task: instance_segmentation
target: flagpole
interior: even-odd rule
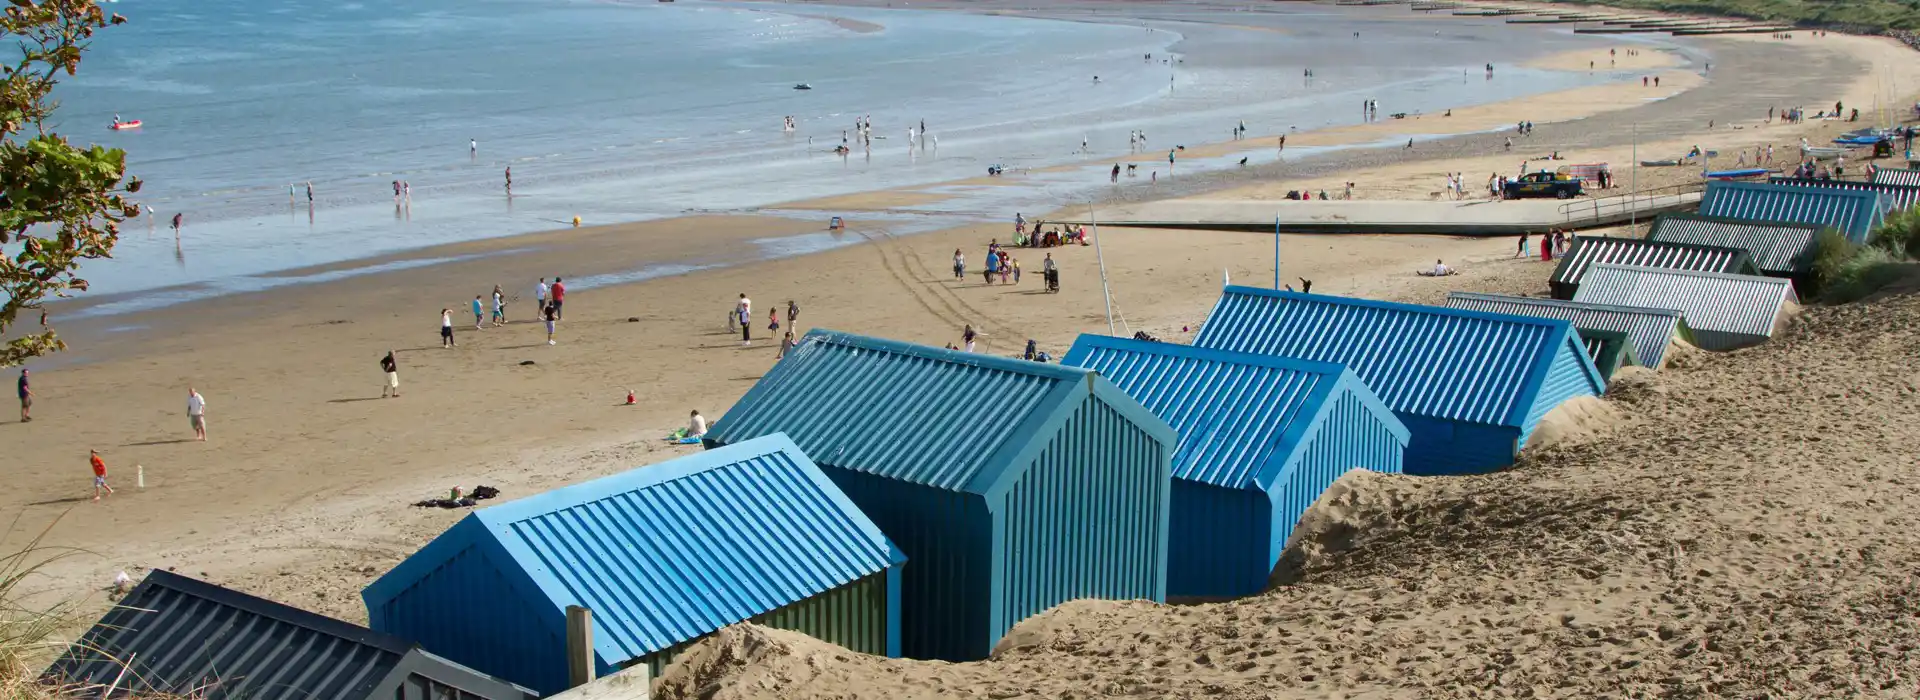
[[[1280,217],[1276,214],[1274,246],[1275,250],[1274,287],[1276,291],[1281,289],[1281,265],[1280,242]]]
[[[1089,202],[1089,221],[1093,228],[1093,234],[1097,260],[1100,268],[1100,276],[1102,284],[1110,336],[1116,334],[1110,291],[1098,227],[1092,202]]]

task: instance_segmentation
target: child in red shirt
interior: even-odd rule
[[[94,492],[93,501],[98,502],[102,497],[103,489],[106,496],[111,496],[114,491],[107,483],[106,476],[107,472],[105,463],[96,450],[90,450],[90,460],[94,476]]]

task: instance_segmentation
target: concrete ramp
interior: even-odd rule
[[[1661,212],[1697,208],[1700,196],[1697,192],[1651,196],[1591,198],[1567,200],[1536,199],[1520,200],[1314,200],[1310,201],[1176,200],[1127,205],[1096,211],[1098,223],[1110,226],[1272,232],[1275,228],[1288,233],[1388,233],[1468,236],[1509,236],[1555,228],[1579,229],[1613,225],[1634,219],[1649,220]],[[1065,222],[1084,224],[1092,222],[1078,219]]]

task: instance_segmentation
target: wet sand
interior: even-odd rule
[[[977,267],[986,242],[1012,233],[1001,221],[900,237],[919,222],[882,213],[849,216],[850,230],[832,235],[818,218],[767,216],[702,217],[553,232],[408,253],[419,260],[470,252],[467,260],[63,324],[83,363],[36,372],[35,423],[0,423],[10,447],[1,502],[31,531],[65,512],[51,539],[92,553],[49,568],[46,587],[67,592],[97,591],[117,572],[164,566],[350,620],[365,619],[356,590],[465,513],[408,507],[458,484],[499,486],[509,499],[687,453],[659,440],[695,409],[717,418],[774,360],[765,313],[792,298],[801,304],[800,329],[826,327],[937,345],[956,340],[963,323],[985,330],[984,352],[1015,354],[1029,337],[1057,356],[1078,333],[1107,331],[1092,248],[1053,249],[1063,271],[1063,293],[1044,295],[1034,279],[1007,286],[951,278],[949,256],[960,247]],[[1878,79],[1861,79],[1863,65],[1893,65],[1907,94],[1920,87],[1887,42],[1834,37],[1821,43],[1714,40],[1715,73],[1698,87],[1643,106],[1588,116],[1578,107],[1530,106],[1571,121],[1539,124],[1528,151],[1563,150],[1571,159],[1615,152],[1632,138],[1633,124],[1657,125],[1668,141],[1734,142],[1761,132],[1706,127],[1706,119],[1749,119],[1767,104],[1865,103]],[[1272,238],[1244,234],[1101,230],[1121,331],[1145,330],[1171,339],[1200,322],[1225,274],[1237,282],[1272,283]],[[1470,271],[1528,264],[1506,260],[1511,242],[1436,238],[1283,236],[1284,278],[1312,277],[1316,291],[1393,298],[1441,295],[1452,282],[1412,276],[1436,257]],[[1240,187],[1283,188],[1310,178],[1431,181],[1427,173],[1475,170],[1467,159],[1510,160],[1492,133],[1424,142],[1421,148],[1364,150],[1114,191],[1116,200],[1188,196]],[[556,346],[547,346],[526,300],[537,277],[607,280],[607,285],[572,289]],[[522,300],[509,306],[512,326],[476,331],[459,323],[471,298],[498,283]],[[826,252],[739,265],[761,241],[795,234],[817,245],[858,244]],[[100,506],[85,502],[87,449],[103,450],[120,493]],[[192,444],[181,405],[190,384],[207,397],[211,442]],[[754,299],[754,346],[744,348],[723,317],[742,291]],[[378,358],[392,348],[400,358],[403,398],[380,400]],[[645,241],[647,265],[693,268],[685,274],[615,284],[642,271],[635,249]],[[454,308],[460,348],[438,348],[438,310]],[[1026,270],[1037,270],[1046,250],[1015,253]],[[147,489],[132,488],[135,464],[145,465]],[[1799,133],[1782,126],[1766,133],[1779,140]],[[640,404],[619,405],[630,388]],[[1012,177],[980,184],[1019,186]]]

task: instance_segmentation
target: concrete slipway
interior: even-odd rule
[[[1691,192],[1671,195],[1562,200],[1546,199],[1512,200],[1327,200],[1293,201],[1179,200],[1133,204],[1095,212],[1098,223],[1110,226],[1271,232],[1275,230],[1292,233],[1392,233],[1479,236],[1506,236],[1557,228],[1585,228],[1610,225],[1636,219],[1650,219],[1660,213],[1696,207],[1702,195]],[[1093,224],[1092,220],[1076,219],[1064,223]]]

